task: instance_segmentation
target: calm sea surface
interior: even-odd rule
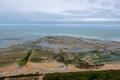
[[[42,37],[49,36],[71,36],[81,38],[99,39],[101,40],[118,41],[120,42],[120,23],[118,22],[116,23],[105,23],[99,24],[101,23],[94,24],[89,23],[85,24],[86,23],[82,24],[24,24],[20,25],[22,24],[10,25],[12,24],[4,25],[0,25],[0,48],[7,47],[14,44],[29,42],[36,40],[37,40]]]

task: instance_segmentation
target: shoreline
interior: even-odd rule
[[[70,53],[75,52],[77,55],[77,51],[81,51],[86,53],[88,50],[88,53],[91,53],[86,55],[89,56],[90,56],[88,60],[91,60],[92,58],[96,58],[96,55],[93,55],[93,53],[96,54],[98,53],[97,58],[99,54],[105,55],[109,55],[114,54],[109,52],[114,51],[118,51],[118,54],[120,50],[120,42],[110,41],[104,41],[93,39],[80,39],[72,37],[64,36],[50,36],[42,38],[41,38],[37,41],[30,42],[22,44],[13,45],[7,48],[3,48],[8,51],[2,51],[2,49],[0,49],[0,56],[2,56],[2,58],[0,60],[1,62],[3,59],[4,61],[6,60],[8,60],[9,61],[14,59],[14,62],[4,67],[1,67],[0,70],[0,76],[5,76],[25,74],[34,73],[39,72],[40,74],[44,74],[60,72],[60,73],[69,72],[74,72],[89,71],[93,71],[110,70],[120,70],[120,63],[112,62],[114,63],[105,63],[105,65],[100,67],[101,68],[95,69],[91,69],[93,68],[87,69],[76,68],[73,64],[68,64],[68,65],[67,69],[64,64],[55,60],[47,58],[48,57],[49,57],[54,54],[50,54],[44,55],[44,54],[44,50],[48,50],[48,52],[45,52],[45,53],[49,53],[52,51],[56,51],[55,54],[58,53],[60,53],[60,48],[63,52]],[[29,60],[27,63],[27,64],[20,68],[19,64],[18,66],[18,61],[21,60],[27,50],[33,47],[34,47],[33,52],[32,50],[32,54],[30,58],[30,59],[39,56],[49,60],[47,60],[38,63],[32,62]],[[39,51],[43,50],[42,54],[41,55]],[[73,58],[70,54],[69,57],[70,55],[69,59],[71,59]],[[7,57],[10,55],[12,57]],[[91,51],[93,51],[92,55],[91,52]],[[5,60],[3,58],[7,58]],[[97,51],[97,52],[95,51],[96,49]],[[20,56],[17,56],[18,54]],[[87,61],[90,62],[92,61]],[[38,55],[39,53],[40,55]],[[15,54],[16,56],[14,56]],[[120,56],[116,56],[118,57]],[[86,58],[88,58],[87,56]]]
[[[116,40],[112,39],[114,40],[110,39],[112,40],[108,39],[104,39],[96,38],[92,38],[89,36],[90,37],[85,37],[78,35],[68,35],[58,34],[56,35],[51,35],[47,36],[49,35],[44,36],[40,35],[42,37],[40,38],[51,37],[62,37],[60,36],[67,37],[72,37],[78,39],[86,40],[90,41],[88,40],[92,41],[96,41],[107,42],[118,42],[119,44],[120,40]],[[2,40],[8,41],[12,41],[16,40],[16,41],[24,39],[25,38],[20,38],[16,37],[18,38],[3,38]],[[18,45],[18,43],[13,43],[15,44],[10,44],[9,46],[5,45],[3,45],[7,47],[2,47],[1,45],[0,49],[8,48],[12,46]],[[29,41],[30,40],[26,41],[26,40],[19,43],[20,44],[24,44],[32,42],[35,42],[37,40],[33,40]],[[39,38],[37,37],[36,37],[37,39]]]

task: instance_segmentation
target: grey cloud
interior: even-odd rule
[[[119,9],[120,9],[120,0],[116,0],[113,4],[114,8]]]
[[[74,15],[81,17],[93,17],[106,18],[120,18],[120,16],[116,15],[115,12],[114,13],[112,9],[108,9],[98,8],[100,9],[96,8],[95,9],[85,10],[71,10],[63,11],[64,13]]]
[[[74,15],[87,16],[93,13],[93,11],[91,10],[64,10],[63,13],[71,14]]]
[[[97,0],[86,0],[90,3],[98,2],[97,1]]]
[[[65,0],[63,1],[74,2],[86,2],[90,3],[97,2],[97,0]]]
[[[16,14],[14,15],[18,14],[21,11],[26,11],[27,13],[27,9],[29,11],[31,11],[26,14],[28,15],[24,14],[20,14],[20,16],[23,15],[22,17],[16,16],[12,16],[12,18],[21,19],[25,18],[26,19],[30,18],[30,20],[33,19],[31,20],[49,19],[47,18],[52,19],[59,18],[63,17],[63,16],[52,14],[53,15],[47,14],[46,13],[48,12],[55,13],[64,14],[68,16],[69,13],[72,16],[89,17],[116,17],[120,18],[120,0],[56,0],[58,1],[54,0],[0,0],[0,12],[2,12],[6,11],[6,13],[10,13],[12,12]],[[15,9],[19,12],[17,13],[15,13]],[[35,11],[39,13],[35,14],[37,13],[31,13]],[[0,18],[2,16],[4,16],[0,14]],[[41,12],[45,12],[45,13],[41,13]],[[8,18],[11,19],[11,17]],[[34,15],[31,15],[32,14]],[[6,16],[7,18],[7,15]],[[56,16],[53,16],[54,15]],[[32,16],[34,17],[31,17]]]

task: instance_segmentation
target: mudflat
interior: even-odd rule
[[[91,39],[87,39],[79,38],[64,36],[47,36],[49,37],[40,38],[39,40],[22,44],[13,45],[9,47],[0,49],[0,57],[1,55],[0,62],[0,76],[9,76],[23,74],[35,73],[37,72],[41,74],[53,73],[60,72],[58,73],[69,72],[85,71],[94,70],[116,70],[120,69],[120,58],[119,60],[120,54],[120,42],[112,41],[101,40]],[[20,62],[20,61],[24,59],[27,54],[31,49],[30,55],[26,61],[26,64],[22,65],[21,67]],[[103,66],[97,67],[95,66],[100,64],[104,64]],[[83,64],[87,64],[87,66],[87,67],[80,64]],[[80,67],[76,67],[75,65],[80,65]],[[91,65],[96,67],[88,67],[89,66],[91,66]]]

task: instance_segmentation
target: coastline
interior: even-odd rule
[[[83,52],[88,51],[92,51],[97,49],[99,51],[109,51],[107,52],[114,51],[119,51],[120,42],[110,41],[104,41],[93,39],[80,39],[72,37],[66,36],[58,36],[52,37],[54,36],[48,36],[50,37],[40,38],[38,41],[30,42],[22,44],[13,45],[7,48],[5,48],[1,52],[2,48],[0,51],[1,51],[0,55],[4,57],[8,55],[19,55],[19,58],[17,57],[18,60],[16,60],[10,64],[4,67],[1,67],[0,70],[0,76],[10,76],[24,74],[34,73],[39,72],[41,74],[56,73],[56,72],[60,73],[69,72],[74,72],[89,71],[93,71],[110,70],[120,70],[120,65],[119,61],[118,63],[112,62],[114,63],[104,63],[105,65],[101,67],[97,68],[99,69],[95,69],[89,68],[91,69],[85,69],[77,68],[72,64],[68,64],[67,68],[65,67],[63,63],[58,62],[55,60],[49,59],[39,63],[35,63],[35,62],[28,61],[26,65],[20,68],[18,64],[18,61],[23,57],[23,53],[27,51],[25,50],[28,49],[32,47],[34,47],[34,50],[32,51],[34,55],[31,55],[31,58],[34,57],[35,54],[37,54],[36,51],[37,50],[42,48],[44,50],[57,51],[54,53],[59,53],[58,49],[61,48],[62,50],[63,51],[67,53],[75,52],[79,51],[78,52],[82,51]],[[14,56],[9,59],[11,60]],[[7,49],[7,51],[3,51],[6,50]],[[0,60],[1,62],[2,60],[2,59]],[[108,52],[107,54],[109,55]]]

